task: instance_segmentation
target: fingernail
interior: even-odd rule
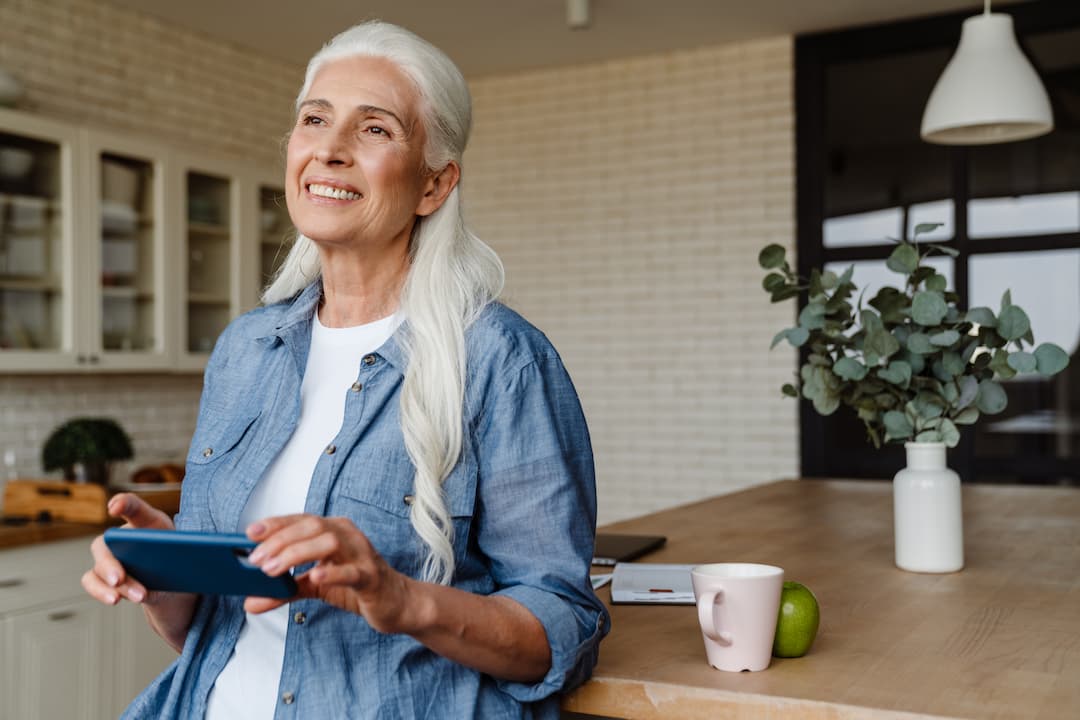
[[[249,555],[248,560],[253,563],[258,564],[263,558],[265,554],[261,547],[255,550]]]
[[[278,571],[280,567],[280,560],[275,558],[274,558],[262,566],[263,571],[268,574],[272,574]]]
[[[257,522],[249,526],[248,531],[249,535],[259,535],[266,531],[266,527],[262,522]]]
[[[116,586],[119,581],[119,575],[115,572],[109,572],[106,578],[108,583],[112,586]]]
[[[128,593],[128,598],[135,602],[141,602],[145,596],[144,592],[140,589],[136,588],[131,588]]]
[[[115,514],[121,512],[123,505],[123,501],[116,496],[109,501],[108,506],[108,510],[111,514]]]

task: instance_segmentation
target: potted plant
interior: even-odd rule
[[[108,418],[75,418],[56,428],[51,434],[43,447],[42,458],[44,471],[63,468],[65,479],[69,481],[82,480],[107,485],[109,474],[109,463],[116,460],[130,459],[133,454],[130,439],[117,422]]]
[[[929,572],[951,572],[963,567],[959,477],[945,466],[945,448],[957,446],[961,426],[974,424],[982,415],[1001,413],[1007,406],[1007,395],[998,381],[1029,372],[1051,377],[1069,365],[1066,351],[1050,342],[1035,346],[1028,316],[1005,292],[997,313],[987,307],[958,308],[958,295],[946,289],[946,278],[922,262],[931,253],[958,254],[951,247],[918,243],[918,236],[941,225],[928,223],[916,226],[914,242],[899,241],[885,263],[903,281],[895,287],[884,286],[865,304],[853,281],[853,265],[841,274],[813,269],[808,279],[799,278],[786,260],[784,247],[773,244],[760,251],[759,264],[768,272],[762,283],[774,303],[806,293],[807,301],[799,313],[797,325],[778,332],[771,347],[784,340],[804,352],[796,382],[783,385],[783,394],[808,399],[819,414],[830,415],[843,405],[855,411],[866,427],[868,440],[878,447],[885,443],[906,443],[908,466],[894,477],[897,565],[905,569]]]

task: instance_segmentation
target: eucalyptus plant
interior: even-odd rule
[[[958,426],[974,424],[980,416],[1000,413],[1007,407],[1007,396],[999,381],[1026,372],[1049,377],[1065,369],[1070,359],[1064,350],[1051,342],[1035,346],[1028,315],[1004,293],[997,315],[989,307],[959,308],[957,294],[946,289],[947,279],[922,261],[935,252],[956,256],[954,248],[933,244],[919,244],[918,236],[941,226],[933,222],[917,225],[913,242],[899,241],[885,265],[904,279],[902,287],[884,286],[864,307],[862,294],[853,300],[858,287],[852,282],[854,265],[841,274],[813,269],[808,280],[798,277],[786,260],[783,246],[772,244],[760,251],[759,263],[767,272],[762,285],[775,303],[807,293],[808,301],[798,314],[798,325],[780,331],[772,340],[772,348],[782,341],[806,350],[796,383],[782,385],[784,395],[807,398],[821,415],[832,415],[842,404],[856,410],[876,448],[887,442],[942,442],[954,448],[961,437]]]

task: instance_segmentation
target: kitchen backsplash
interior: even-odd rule
[[[0,459],[6,459],[9,450],[14,452],[14,473],[21,477],[60,477],[59,471],[47,474],[42,471],[41,449],[50,432],[64,421],[77,416],[110,417],[118,421],[130,435],[135,453],[133,460],[117,468],[121,473],[140,464],[173,460],[182,462],[194,429],[202,385],[202,374],[193,373],[189,375],[158,375],[86,376],[76,375],[42,376],[0,376]],[[5,475],[13,469],[4,467]]]

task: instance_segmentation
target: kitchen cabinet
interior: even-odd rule
[[[0,372],[201,371],[220,332],[237,315],[255,306],[267,272],[271,272],[290,224],[282,199],[281,172],[217,157],[199,156],[154,140],[87,129],[0,108]]]
[[[289,251],[295,238],[295,231],[287,210],[282,182],[282,171],[274,173],[264,173],[262,177],[256,180],[257,186],[259,214],[259,231],[257,288],[259,292],[267,285],[277,272]]]
[[[141,607],[123,602],[115,607],[103,606],[84,594],[78,580],[89,566],[88,538],[0,551],[0,717],[28,720],[63,718],[91,720],[117,717],[132,698],[175,658],[175,653],[156,637],[143,620]]]

